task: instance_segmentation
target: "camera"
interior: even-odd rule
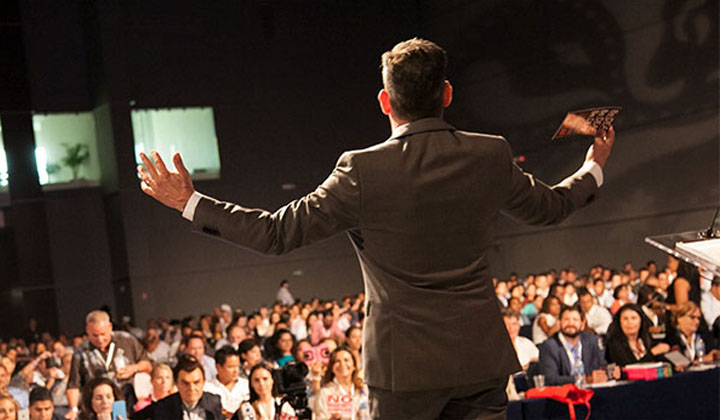
[[[277,393],[279,395],[283,395],[281,405],[287,402],[292,406],[296,413],[298,419],[311,419],[311,412],[307,409],[308,403],[305,379],[309,370],[304,362],[289,362],[280,369],[273,370],[272,374]]]

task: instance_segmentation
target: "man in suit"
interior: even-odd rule
[[[222,410],[221,400],[219,396],[203,391],[205,383],[205,376],[204,371],[198,360],[193,355],[183,354],[174,369],[175,382],[179,391],[153,403],[149,406],[131,416],[132,419],[153,419],[157,420],[168,419],[199,420],[225,420]]]
[[[604,360],[604,356],[598,345],[598,337],[594,334],[583,331],[585,327],[585,317],[578,306],[564,307],[560,315],[560,330],[540,345],[539,360],[541,371],[548,385],[559,385],[575,382],[575,374],[583,375],[583,380],[588,383],[601,382],[607,381],[605,370],[601,369]],[[584,371],[580,371],[580,361]]]
[[[138,168],[143,191],[168,206],[178,209],[200,231],[266,254],[282,254],[340,233],[347,233],[357,253],[363,274],[367,299],[363,350],[365,379],[370,388],[371,416],[384,418],[505,417],[505,387],[509,374],[520,370],[501,317],[488,270],[486,252],[492,244],[492,227],[501,210],[531,224],[555,224],[589,202],[602,182],[602,170],[614,140],[614,132],[599,133],[587,128],[596,137],[580,170],[554,187],[546,186],[513,164],[512,151],[503,137],[459,131],[442,120],[443,111],[452,101],[452,87],[445,77],[447,62],[444,50],[430,41],[414,39],[400,43],[382,56],[384,87],[377,96],[381,110],[389,118],[392,134],[387,141],[366,149],[343,153],[332,173],[316,190],[272,213],[219,201],[197,193],[178,153],[173,158],[177,172],[169,172],[158,153],[140,154],[144,165]]]

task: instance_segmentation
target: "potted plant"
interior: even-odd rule
[[[88,144],[78,143],[71,145],[63,143],[63,147],[65,148],[65,154],[61,160],[63,164],[71,169],[72,173],[72,181],[77,181],[81,167],[85,165],[89,162],[90,155],[89,154],[89,148]]]

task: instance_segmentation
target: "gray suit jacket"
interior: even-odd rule
[[[265,254],[281,254],[346,231],[359,257],[366,293],[366,318],[363,350],[366,382],[371,386],[396,391],[426,390],[473,384],[507,376],[520,368],[500,315],[487,265],[486,253],[492,242],[492,226],[502,210],[530,224],[555,224],[590,201],[598,186],[591,174],[569,178],[551,188],[536,180],[513,163],[510,147],[502,137],[458,131],[440,119],[430,118],[413,122],[397,130],[387,141],[363,150],[347,152],[341,156],[332,174],[313,192],[273,212],[203,198],[196,207],[193,222],[195,228]]]

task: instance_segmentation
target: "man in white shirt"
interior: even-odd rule
[[[605,281],[601,278],[596,278],[593,283],[593,294],[595,298],[598,305],[606,308],[610,308],[614,302],[613,293],[607,290]]]
[[[239,354],[230,346],[225,346],[218,350],[215,354],[216,367],[218,372],[217,377],[207,380],[204,387],[205,392],[215,394],[220,397],[222,406],[223,414],[229,417],[237,411],[243,401],[249,400],[249,388],[247,379],[239,377],[240,367],[241,366]]]
[[[595,305],[595,300],[588,290],[583,288],[579,292],[579,305],[586,319],[586,327],[594,333],[599,335],[606,334],[607,330],[613,319],[611,313],[605,308],[596,304]]]
[[[707,279],[704,271],[701,276],[701,311],[711,329],[720,314],[720,278]]]
[[[289,282],[286,280],[281,280],[280,287],[276,295],[276,301],[277,301],[285,305],[292,305],[295,300],[289,289]]]

